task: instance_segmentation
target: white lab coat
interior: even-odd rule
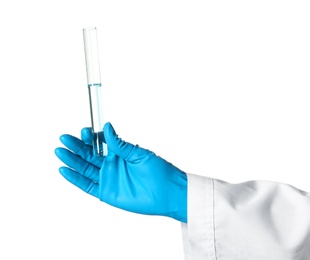
[[[188,224],[182,224],[182,228],[185,256],[185,260],[305,260],[310,260],[310,194],[299,190],[289,185],[265,181],[252,181],[239,184],[230,184],[222,181],[201,176],[188,174]]]

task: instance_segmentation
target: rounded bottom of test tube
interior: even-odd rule
[[[104,138],[103,131],[92,134],[94,135],[93,136],[93,153],[100,156],[107,156],[108,152],[107,146],[105,142],[104,143]]]

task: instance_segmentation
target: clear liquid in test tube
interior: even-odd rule
[[[102,88],[100,72],[100,68],[98,48],[97,37],[97,32],[95,27],[83,28],[84,47],[86,67],[89,98],[91,117],[92,128],[94,136],[93,141],[93,147],[94,153],[102,156],[106,156],[108,152],[107,146],[105,142],[104,143],[103,130],[104,122],[103,117],[102,94],[101,90]]]

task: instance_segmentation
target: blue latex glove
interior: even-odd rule
[[[104,127],[104,135],[108,148],[108,155],[105,157],[93,155],[91,146],[92,136],[92,132],[90,128],[86,128],[82,129],[81,134],[82,140],[67,134],[61,136],[59,140],[69,149],[61,148],[56,148],[55,153],[60,160],[68,166],[59,168],[60,173],[70,182],[88,193],[113,206],[129,211],[143,214],[167,216],[186,223],[187,221],[187,175],[182,171],[152,152],[136,145],[135,146],[119,138],[110,123],[106,123]]]

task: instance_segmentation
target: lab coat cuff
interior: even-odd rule
[[[215,231],[214,222],[214,183],[213,179],[201,176],[191,174],[187,174],[188,180],[188,193],[187,224],[182,223],[182,230],[185,259],[188,260],[196,259],[194,260],[207,259],[214,260],[216,259],[215,246],[215,239],[214,235]]]

